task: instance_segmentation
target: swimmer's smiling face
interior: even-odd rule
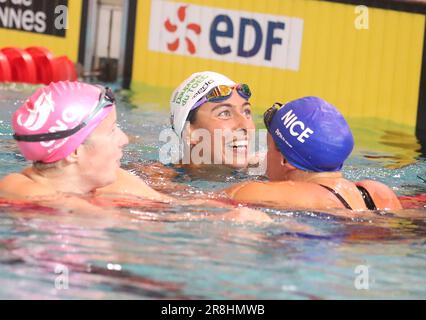
[[[120,161],[123,155],[122,148],[129,142],[126,134],[118,127],[116,122],[117,118],[115,107],[109,114],[90,135],[86,141],[78,148],[79,164],[80,168],[90,183],[99,187],[105,186],[115,182],[117,170],[120,166]]]
[[[192,135],[197,129],[204,129],[209,132],[211,139],[210,144],[212,148],[211,153],[211,163],[221,163],[236,168],[244,168],[248,166],[248,146],[249,140],[248,130],[255,130],[255,125],[252,118],[251,105],[248,101],[243,98],[234,90],[231,96],[227,100],[216,103],[214,102],[206,102],[197,109],[194,121],[190,125],[190,131]],[[192,138],[191,145],[194,146],[202,141]],[[215,130],[220,130],[220,139],[215,140]],[[221,146],[216,145],[220,142]]]

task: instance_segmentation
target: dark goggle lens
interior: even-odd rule
[[[105,88],[104,96],[103,98],[108,101],[112,103],[116,103],[114,102],[116,101],[115,96],[112,90],[108,87]],[[100,99],[101,101],[102,97],[102,95]]]
[[[251,96],[251,91],[248,85],[246,84],[239,84],[236,89],[237,89],[237,92],[244,98],[248,100]]]
[[[265,126],[269,131],[270,125],[275,114],[282,106],[282,104],[277,102],[276,101],[269,109],[265,111],[264,116],[264,122]]]

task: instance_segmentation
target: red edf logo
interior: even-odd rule
[[[168,17],[164,24],[166,30],[171,33],[175,33],[179,28],[184,28],[193,32],[198,36],[201,32],[201,27],[199,24],[191,23],[186,24],[185,20],[186,18],[186,12],[187,6],[180,6],[178,10],[177,15],[179,22],[178,24],[173,24]],[[187,51],[191,54],[196,54],[196,48],[193,41],[189,37],[185,35],[186,36],[179,36],[173,41],[167,44],[167,49],[173,52],[177,50],[180,46],[181,38],[185,39]]]

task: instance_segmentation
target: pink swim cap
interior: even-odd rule
[[[51,163],[63,159],[77,149],[89,135],[112,110],[114,106],[113,101],[104,106],[113,106],[102,108],[97,112],[88,120],[86,125],[81,124],[90,115],[99,104],[104,90],[100,87],[84,83],[78,82],[60,81],[62,82],[52,83],[37,90],[12,116],[12,124],[20,151],[27,160],[38,161],[45,163]],[[82,126],[78,131],[68,137],[44,141],[23,141],[19,138],[23,136],[36,137],[36,135],[59,132],[76,128]]]

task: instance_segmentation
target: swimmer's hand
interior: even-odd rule
[[[250,156],[250,159],[249,157],[248,162],[249,166],[255,166],[259,164],[260,159],[259,152],[257,152]]]
[[[96,196],[116,194],[114,195],[131,195],[155,201],[159,201],[168,202],[175,199],[166,195],[156,191],[150,187],[140,178],[120,168],[117,171],[117,178],[115,182],[105,187],[97,189],[95,193]]]
[[[177,175],[177,172],[172,168],[166,166],[159,162],[151,162],[149,163],[131,163],[127,165],[125,169],[133,171],[139,176],[145,179],[151,180],[170,181],[174,179]]]
[[[265,160],[266,158],[266,153],[262,152],[255,152],[255,153],[251,155],[249,159],[248,164],[251,167],[255,167],[261,164],[261,162]]]
[[[273,221],[267,214],[261,211],[252,209],[245,207],[238,207],[224,214],[218,215],[215,216],[215,220],[219,220],[230,221],[238,223],[269,223]]]

